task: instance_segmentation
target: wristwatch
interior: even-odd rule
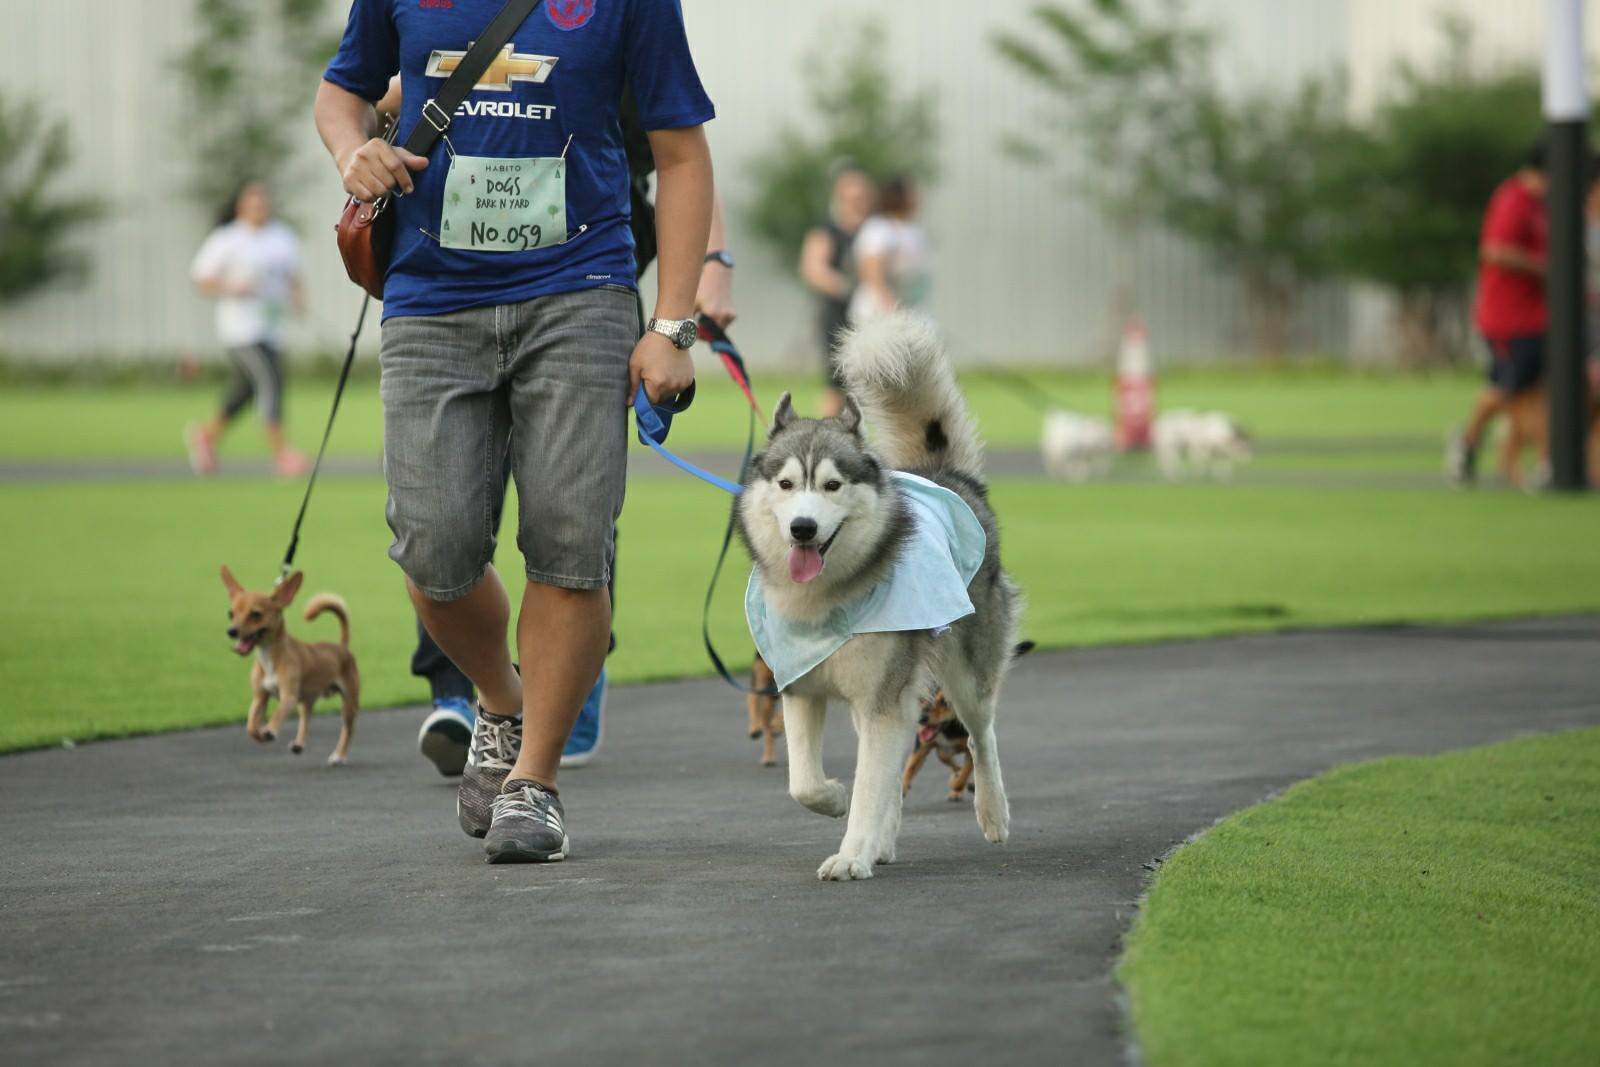
[[[735,262],[733,257],[728,251],[720,249],[709,253],[705,257],[704,262],[708,264],[714,262],[719,263],[730,270],[735,267]]]
[[[652,318],[648,324],[648,330],[661,334],[669,338],[678,349],[687,350],[693,346],[698,336],[698,326],[693,318],[679,320]]]

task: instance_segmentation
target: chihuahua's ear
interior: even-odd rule
[[[223,564],[220,571],[222,581],[231,597],[237,595],[243,590],[228,566]]]
[[[844,400],[842,408],[834,418],[839,427],[852,435],[860,436],[862,417],[860,409],[853,397],[846,394]]]
[[[303,579],[303,572],[295,571],[281,582],[273,592],[273,601],[281,607],[285,607],[293,601],[301,586]]]
[[[793,408],[791,393],[786,391],[781,395],[774,413],[771,433],[775,434],[785,428],[798,417]]]

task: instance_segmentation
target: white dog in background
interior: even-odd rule
[[[1108,420],[1056,408],[1045,415],[1041,446],[1044,467],[1048,476],[1072,482],[1081,482],[1105,476],[1110,469],[1114,452],[1113,428]]]
[[[1226,480],[1231,479],[1236,464],[1247,462],[1252,454],[1249,436],[1231,417],[1219,412],[1198,412],[1190,410],[1172,410],[1157,417],[1152,428],[1152,447],[1162,474],[1171,481],[1189,475]]]

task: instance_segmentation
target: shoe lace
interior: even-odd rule
[[[503,814],[539,821],[558,833],[563,832],[561,813],[555,806],[549,793],[535,786],[523,786],[514,792],[497,794],[494,802],[496,816]]]
[[[517,756],[517,752],[521,721],[517,719],[490,720],[487,716],[479,715],[472,744],[472,761],[475,766],[493,770],[510,771]]]

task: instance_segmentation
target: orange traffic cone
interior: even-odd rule
[[[1149,448],[1151,425],[1156,411],[1156,382],[1145,329],[1138,320],[1132,320],[1124,330],[1118,355],[1114,389],[1115,405],[1115,442],[1119,451]]]

